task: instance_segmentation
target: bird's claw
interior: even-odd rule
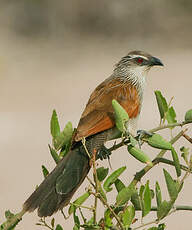
[[[145,130],[137,130],[137,136],[135,137],[138,142],[140,149],[142,144],[143,144],[142,139],[146,136],[150,136],[150,137],[154,134],[150,132]]]
[[[109,159],[109,156],[113,153],[110,151],[103,145],[97,155],[97,158],[101,160],[105,159]]]

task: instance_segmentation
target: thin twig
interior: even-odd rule
[[[98,191],[98,181],[96,168],[95,164],[97,151],[94,149],[93,152],[92,158],[93,170],[93,174],[95,185],[95,192],[97,195]],[[95,200],[94,204],[93,215],[94,224],[96,224],[96,220],[97,208],[98,198],[99,197],[95,196]]]
[[[98,197],[105,206],[109,209],[111,213],[117,221],[121,229],[124,230],[124,228],[119,217],[118,217],[114,211],[106,201],[100,194],[94,194],[93,192],[93,195]]]
[[[180,126],[181,127],[187,124],[192,123],[192,121],[185,121],[178,123],[174,123],[165,125],[161,125],[157,127],[150,130],[148,131],[152,133],[158,131],[169,128],[172,128]]]
[[[186,134],[184,132],[183,137],[191,143],[192,143],[192,138],[191,138]]]
[[[192,206],[182,205],[178,205],[173,208],[177,211],[185,210],[188,211],[192,211]],[[157,211],[158,208],[156,206],[152,206],[154,207],[151,207],[151,211]],[[138,211],[142,211],[142,209],[141,208],[137,208],[134,210]]]
[[[45,218],[44,219],[40,219],[40,222],[44,224],[40,226],[43,226],[49,228],[51,230],[53,230],[53,228],[51,227],[46,223]]]
[[[180,205],[176,206],[175,205],[174,210],[171,210],[173,211],[168,214],[170,214],[174,213],[174,212],[183,210],[188,211],[192,211],[192,206],[187,206],[183,205],[182,207],[182,205],[178,206]],[[135,228],[132,229],[135,230],[136,230],[145,226],[152,224],[155,224],[153,223],[157,224],[160,223],[156,220],[149,222],[145,224],[143,224]],[[151,211],[157,211],[157,207],[153,207],[152,206]],[[141,209],[136,209],[136,211],[141,211]]]
[[[90,154],[86,146],[86,139],[84,138],[83,137],[82,141],[81,141],[84,147],[85,151],[87,154],[89,158],[91,158]]]
[[[156,157],[155,162],[160,163],[164,163],[170,165],[175,166],[175,163],[172,161],[168,159],[164,158],[157,158]],[[180,168],[185,171],[188,171],[189,170],[188,167],[184,166],[185,165],[180,164]],[[192,173],[192,170],[189,172]]]
[[[92,208],[85,206],[73,203],[70,203],[70,205],[72,205],[78,208],[82,208],[87,209],[93,211],[95,209],[93,208]]]
[[[158,224],[158,221],[156,220],[152,220],[154,221],[151,221],[147,223],[141,225],[137,227],[132,229],[132,230],[136,230],[149,225],[154,224]]]
[[[89,182],[93,187],[94,189],[95,187],[95,186],[92,180],[87,176],[86,177]]]
[[[61,209],[61,213],[66,221],[70,216],[71,215],[66,216],[63,210],[64,209]]]
[[[79,211],[85,225],[86,221],[86,218],[85,218],[81,209],[80,207],[79,210]]]

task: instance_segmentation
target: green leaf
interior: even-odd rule
[[[181,169],[179,159],[177,154],[174,148],[172,147],[171,151],[173,160],[174,162],[175,167],[177,176],[178,177],[182,176],[181,175]]]
[[[152,200],[155,196],[155,191],[154,193],[153,189],[150,189],[151,198]]]
[[[125,210],[122,215],[122,220],[123,224],[126,229],[132,224],[133,219],[135,215],[135,210],[133,206],[131,205],[129,206],[125,209]]]
[[[52,228],[54,228],[55,224],[55,220],[56,219],[52,218],[51,223]]]
[[[185,115],[185,121],[187,122],[190,121],[188,122],[192,121],[192,109],[191,109],[187,111]]]
[[[162,201],[162,196],[160,187],[158,182],[156,180],[155,190],[156,194],[156,198],[157,208],[161,205]]]
[[[143,194],[145,187],[146,186],[142,185],[140,187],[139,195],[142,200]]]
[[[68,122],[65,127],[63,131],[55,138],[53,140],[54,146],[56,150],[60,150],[63,146],[68,144],[71,140],[73,134],[73,130],[72,123],[70,122]]]
[[[71,139],[73,134],[73,130],[72,123],[69,121],[66,125],[62,133],[63,133],[64,139],[63,145],[64,144],[66,144],[71,141]]]
[[[89,225],[93,225],[94,221],[94,218],[92,216],[87,222],[86,220],[86,224]]]
[[[157,101],[158,107],[160,114],[161,119],[163,119],[165,115],[165,114],[168,110],[168,105],[165,98],[163,97],[160,91],[155,91],[156,101]]]
[[[97,224],[88,224],[90,225],[86,224],[82,224],[84,225],[81,225],[81,228],[85,230],[100,230],[101,229],[99,225]]]
[[[134,137],[130,135],[129,137],[130,141],[130,143],[133,147],[134,146],[138,144],[138,141],[136,139],[135,137],[134,139]]]
[[[113,172],[110,176],[108,176],[104,183],[103,188],[104,188],[106,192],[108,192],[112,190],[111,186],[116,180],[124,171],[126,169],[125,165],[124,167],[122,167]]]
[[[155,148],[167,150],[171,150],[172,148],[172,147],[171,143],[165,140],[162,136],[158,134],[156,134],[152,135],[153,136],[147,138],[146,140],[149,145]]]
[[[20,216],[19,218],[19,212],[18,214],[14,214],[9,210],[5,211],[5,213],[6,221],[0,225],[0,230],[4,230],[5,229],[10,230],[14,230],[16,226],[21,220]],[[13,221],[15,223],[13,224],[8,228],[7,227],[8,224],[11,224],[9,223]]]
[[[106,194],[102,188],[101,184],[99,182],[98,185],[98,191],[104,200],[107,201],[107,199]]]
[[[138,192],[135,188],[135,190],[132,195],[131,197],[131,201],[134,206],[136,210],[140,210],[141,208],[140,198],[139,197]]]
[[[60,128],[58,119],[57,114],[55,110],[53,110],[53,111],[50,124],[51,134],[53,138],[57,138],[55,137],[59,136],[60,132]]]
[[[45,166],[43,164],[42,166],[42,170],[44,177],[45,179],[49,173],[49,172]]]
[[[152,166],[153,165],[151,159],[140,149],[136,147],[130,145],[129,144],[127,148],[129,153],[138,160],[143,163],[145,163],[149,165],[150,166]]]
[[[73,213],[73,217],[75,225],[74,224],[73,230],[77,230],[80,229],[80,222],[79,218],[76,214],[76,208],[75,211]]]
[[[111,214],[111,211],[108,209],[107,209],[104,214],[104,221],[106,228],[107,229],[111,229],[109,228],[113,226],[112,219],[113,218]]]
[[[49,145],[48,145],[51,155],[57,165],[60,160],[60,157],[59,156],[55,150],[56,149],[54,149]]]
[[[174,108],[172,107],[170,107],[166,113],[166,119],[169,124],[172,124],[177,122],[176,118],[176,114]]]
[[[108,174],[109,170],[109,168],[100,167],[96,169],[97,175],[98,180],[101,182],[105,179]]]
[[[166,224],[159,224],[158,227],[152,227],[147,230],[164,230],[166,226],[164,225]]]
[[[143,193],[143,197],[142,204],[143,202],[142,213],[142,217],[146,216],[150,211],[151,209],[151,192],[149,186],[149,181],[147,181],[147,182],[144,189]]]
[[[157,215],[158,219],[159,220],[163,219],[166,215],[167,217],[167,215],[171,209],[173,205],[173,203],[171,201],[167,202],[168,201],[164,200],[159,207],[157,211]]]
[[[126,187],[123,182],[119,179],[116,179],[115,184],[115,185],[117,192],[119,192],[124,188]]]
[[[172,201],[175,201],[176,197],[177,199],[178,193],[175,181],[174,181],[169,173],[164,169],[163,170],[164,174],[166,183],[170,198]]]
[[[73,213],[76,209],[76,208],[80,206],[89,198],[90,194],[89,192],[85,192],[85,193],[75,200],[70,206],[68,210],[68,213],[69,215]]]
[[[70,142],[64,146],[62,146],[62,148],[59,154],[60,159],[62,159],[69,151],[71,147],[71,142]]]
[[[160,224],[158,225],[158,229],[156,230],[164,230],[166,226],[163,222],[162,224]]]
[[[116,126],[119,130],[120,131],[123,133],[126,132],[126,124],[129,119],[128,113],[125,110],[114,98],[112,101],[112,105],[114,110],[115,116]]]
[[[181,155],[184,160],[188,166],[189,162],[189,158],[188,160],[189,152],[189,148],[187,148],[183,146],[183,147],[180,148],[180,151],[183,153]]]
[[[75,224],[73,228],[73,230],[79,230],[80,228],[81,227]]]
[[[5,211],[5,217],[8,221],[9,220],[15,216],[10,210],[6,210],[8,211]]]
[[[54,230],[63,230],[63,229],[60,224],[57,224],[56,229]]]
[[[176,183],[176,187],[178,192],[179,193],[183,187],[184,183],[184,182],[181,183],[180,181],[176,180],[175,183]]]
[[[130,200],[132,195],[135,191],[135,189],[134,185],[130,184],[132,185],[129,185],[129,186],[122,189],[118,194],[116,198],[116,205],[119,206],[124,204]]]

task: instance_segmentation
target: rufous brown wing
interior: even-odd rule
[[[123,81],[117,78],[108,78],[97,87],[92,93],[84,111],[82,115],[77,128],[77,132],[75,136],[75,141],[80,141],[83,137],[87,137],[111,128],[115,126],[114,112],[112,106],[112,99],[116,99],[127,112],[130,119],[138,116],[140,109],[140,99],[136,87],[128,81]]]

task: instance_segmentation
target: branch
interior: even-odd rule
[[[186,134],[184,132],[183,137],[191,143],[192,143],[192,138],[191,138]]]
[[[185,121],[178,123],[174,123],[165,125],[161,125],[157,127],[150,130],[149,132],[153,133],[154,132],[159,131],[164,129],[178,127],[178,126],[182,127],[187,124],[192,123],[192,121]]]
[[[192,206],[185,206],[179,205],[181,206],[175,206],[174,208],[174,212],[176,211],[183,210],[188,211],[192,211]],[[132,229],[135,230],[136,230],[149,225],[154,224],[158,224],[159,222],[159,220],[155,220],[148,222],[149,223],[142,224],[139,226],[135,228]],[[151,211],[157,211],[157,207],[153,207],[152,206]],[[136,209],[136,211],[141,211],[141,209]]]
[[[153,161],[152,160],[153,165],[151,166],[148,165],[143,168],[143,169],[136,173],[136,174],[130,184],[136,185],[146,173],[158,163],[157,157],[158,158],[162,158],[166,152],[168,150],[161,150],[159,154],[155,157]],[[175,136],[175,137],[171,139],[170,143],[173,144],[181,137],[183,136],[183,134],[188,130],[186,129],[181,131]]]
[[[184,122],[170,124],[166,125],[161,125],[148,131],[150,133],[154,133],[154,132],[169,128],[177,127],[179,126],[181,127],[187,124],[188,124],[192,123],[192,121],[182,121]],[[120,143],[116,144],[114,144],[111,148],[107,149],[112,152],[112,151],[116,150],[121,147],[130,143],[129,140],[125,140],[123,139]],[[184,132],[183,135],[191,144],[192,142],[192,138],[188,137]]]
[[[157,158],[156,157],[155,162],[160,163],[164,163],[170,165],[175,166],[175,163],[172,161],[168,159],[164,158]],[[188,171],[189,170],[188,167],[184,166],[185,165],[180,164],[180,168],[185,171]],[[192,170],[190,170],[190,173],[192,173]]]
[[[103,204],[109,209],[111,213],[117,221],[121,229],[124,230],[124,228],[119,217],[118,216],[115,212],[105,200],[100,194],[93,194],[93,195],[98,197]]]
[[[98,191],[98,181],[96,168],[95,163],[97,151],[94,149],[93,152],[92,158],[93,172],[93,176],[95,184],[95,192],[97,195]],[[95,200],[94,204],[93,215],[94,224],[96,224],[96,220],[97,208],[98,198],[99,197],[95,196]]]
[[[23,210],[22,211],[15,215],[10,219],[6,221],[3,225],[4,225],[3,228],[3,230],[8,230],[12,227],[16,226],[22,219],[22,217],[25,213],[27,211]]]

